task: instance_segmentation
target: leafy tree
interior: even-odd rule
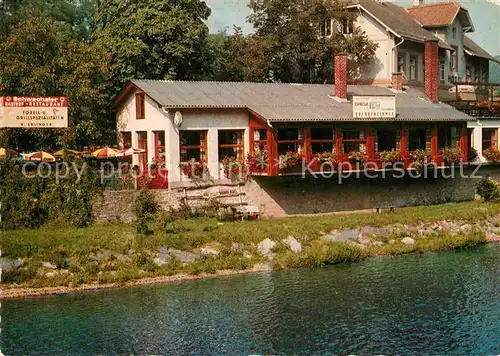
[[[335,53],[346,52],[351,55],[351,63],[357,66],[349,73],[354,76],[359,75],[365,65],[373,58],[377,45],[369,40],[364,32],[357,27],[351,35],[344,35],[338,31],[334,31],[332,35],[327,37],[321,35],[321,29],[326,20],[332,19],[338,24],[348,20],[353,20],[356,15],[344,9],[341,3],[335,0],[326,1],[322,0],[276,0],[272,1],[262,0],[250,0],[249,6],[252,11],[249,20],[256,30],[253,40],[255,45],[259,45],[259,49],[250,48],[258,54],[247,66],[259,68],[268,73],[264,76],[276,81],[287,82],[300,82],[321,83],[333,80],[333,57]],[[248,73],[255,75],[259,71],[246,69]],[[270,62],[265,64],[264,59]]]
[[[22,150],[60,146],[81,146],[111,138],[109,134],[114,128],[105,111],[107,100],[105,95],[106,85],[106,58],[104,52],[98,46],[71,40],[71,34],[65,26],[40,12],[28,12],[24,20],[16,23],[9,29],[9,33],[0,43],[0,81],[2,85],[0,95],[20,95],[67,96],[69,103],[69,129],[39,129],[35,130],[13,129],[4,129],[0,134],[0,146],[4,145]]]
[[[210,14],[210,10],[203,1],[197,0],[101,0],[98,6],[94,36],[97,44],[107,49],[110,55],[109,60],[110,77],[113,85],[110,95],[115,96],[132,78],[163,79],[190,79],[197,78],[201,73],[205,65],[199,61],[203,56],[205,42],[208,32],[208,28],[204,22]]]

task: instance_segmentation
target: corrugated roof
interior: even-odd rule
[[[408,13],[412,16],[424,27],[442,27],[451,25],[460,10],[468,11],[455,2],[446,2],[444,3],[437,3],[425,4],[408,8]]]
[[[500,62],[483,49],[477,44],[473,41],[467,36],[464,36],[464,39],[463,43],[465,51],[468,52],[469,55],[483,58],[500,63]]]
[[[211,82],[177,81],[133,80],[133,84],[143,91],[164,108],[247,108],[268,120],[276,122],[283,121],[367,121],[363,119],[353,119],[352,102],[340,102],[332,97],[334,93],[334,85],[306,84],[288,84],[237,82]],[[348,92],[349,99],[354,95],[396,95],[397,121],[466,121],[474,119],[444,103],[433,103],[423,98],[423,92],[410,87],[405,93],[395,93],[386,88],[366,85],[348,85]],[[384,121],[388,119],[379,119]]]
[[[373,0],[351,0],[348,2],[352,5],[360,5],[368,12],[398,35],[404,38],[420,42],[424,42],[427,40],[438,40],[440,48],[453,49],[450,45],[443,41],[442,41],[431,32],[422,27],[407,11],[406,9],[393,3],[387,2],[380,2]]]

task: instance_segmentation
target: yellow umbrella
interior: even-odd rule
[[[0,148],[0,158],[4,158],[8,156],[16,156],[19,154],[15,151],[7,148]]]
[[[119,151],[109,147],[106,147],[98,149],[92,153],[92,156],[97,158],[100,159],[105,159],[115,157],[118,152]]]
[[[49,162],[55,162],[56,160],[56,158],[51,154],[47,152],[41,151],[37,152],[35,152],[28,155],[28,159],[31,160]]]
[[[70,149],[68,149],[64,148],[59,150],[52,154],[56,157],[71,156],[78,156],[82,155],[82,152]]]

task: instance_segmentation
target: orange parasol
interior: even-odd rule
[[[105,159],[115,157],[119,151],[109,147],[105,147],[103,148],[98,149],[92,153],[92,156],[99,159]]]
[[[56,161],[55,157],[51,154],[47,152],[43,151],[39,151],[39,152],[30,153],[27,157],[28,160],[42,161],[47,162],[54,162]]]

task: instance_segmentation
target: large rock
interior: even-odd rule
[[[415,244],[415,240],[413,238],[409,237],[406,237],[402,239],[401,242],[406,245],[411,245]]]
[[[346,230],[341,230],[339,233],[337,237],[337,241],[344,242],[351,239],[352,240],[356,240],[358,239],[360,235],[360,231],[358,230],[353,229],[350,229]]]
[[[390,230],[386,228],[379,228],[368,226],[364,226],[361,230],[361,232],[369,237],[371,236],[380,237],[386,236],[390,234],[391,234],[392,231],[388,231]]]
[[[90,255],[90,258],[97,261],[105,261],[110,259],[112,254],[111,253],[109,250],[101,250],[94,254],[95,253],[91,253]]]
[[[365,245],[370,245],[372,244],[372,240],[369,238],[365,236],[361,236],[358,240],[360,244]]]
[[[265,239],[258,244],[257,249],[260,254],[269,258],[269,259],[273,259],[274,258],[276,254],[272,251],[275,246],[276,246],[276,242],[273,241],[268,238]]]
[[[200,248],[200,251],[201,255],[207,256],[211,255],[212,256],[219,256],[220,254],[220,252],[221,244],[217,242],[213,242],[208,244],[203,247]]]
[[[154,259],[153,260],[153,261],[156,265],[160,267],[166,265],[170,262],[171,258],[171,257],[168,253],[166,254],[162,253],[158,253]]]
[[[175,257],[180,261],[183,263],[190,263],[194,262],[200,258],[200,255],[191,252],[183,251],[171,248],[169,251],[170,255]]]
[[[4,257],[0,257],[0,269],[3,271],[7,271],[14,270],[18,268],[23,264],[21,259],[11,259]]]
[[[283,243],[289,247],[292,252],[296,253],[300,253],[302,250],[302,246],[300,242],[296,240],[293,236],[290,236],[282,240]]]
[[[128,255],[124,254],[116,254],[114,255],[117,260],[121,262],[127,263],[132,262],[132,258]]]

